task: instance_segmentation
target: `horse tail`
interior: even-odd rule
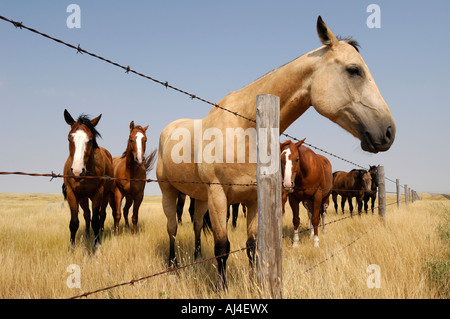
[[[202,229],[205,235],[212,232],[212,226],[209,213],[209,211],[208,209],[204,215]],[[193,221],[194,220],[193,215],[194,217],[195,207],[195,199],[191,197],[191,200],[189,208],[189,212],[191,217],[191,221]]]
[[[67,188],[65,184],[63,182],[62,187],[62,192],[64,196],[64,200],[67,200]]]
[[[147,174],[148,173],[153,169],[156,159],[157,149],[154,149],[149,156],[146,156],[144,162],[144,166]]]
[[[210,217],[209,213],[209,209],[205,214],[203,218],[203,224],[202,229],[205,235],[212,232],[212,226]]]

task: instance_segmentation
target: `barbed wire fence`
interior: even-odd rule
[[[143,78],[150,80],[168,89],[170,89],[187,96],[192,99],[200,101],[251,122],[256,124],[256,120],[245,116],[222,106],[172,85],[167,81],[162,81],[135,70],[128,65],[120,64],[111,60],[81,48],[80,44],[76,45],[71,44],[41,32],[33,28],[26,26],[21,22],[15,21],[0,15],[0,19],[12,24],[16,28],[22,30],[24,29],[66,46],[76,51],[76,53],[85,54],[124,70],[127,74],[132,73]],[[94,291],[86,292],[80,295],[74,296],[69,299],[74,299],[84,297],[126,285],[132,285],[137,282],[184,269],[199,264],[214,260],[219,257],[234,254],[245,250],[249,247],[245,247],[230,252],[221,256],[216,256],[198,261],[182,266],[175,268],[171,268],[157,273],[99,289]],[[169,183],[177,183],[182,184],[186,183],[230,186],[257,187],[257,183],[238,184],[240,183],[216,183],[200,181],[196,181],[176,180],[176,181],[148,179],[121,178],[106,176],[83,176],[83,178],[90,179],[122,180],[137,181]],[[395,181],[387,177],[383,177],[387,180],[397,185],[397,201],[385,205],[387,206],[400,205],[399,196],[399,187],[405,190],[404,202],[408,205],[408,198],[410,202],[418,197],[416,193],[408,188],[407,185],[399,185],[398,179]],[[49,173],[4,172],[0,172],[0,175],[15,175],[35,177],[49,177],[51,181],[56,178],[73,178],[72,175],[57,174],[53,172]],[[332,153],[320,147],[304,142],[305,145],[359,168],[364,169],[368,168],[354,162]],[[309,272],[332,258],[337,254],[351,246],[364,237],[367,231],[322,261],[306,270],[305,273]],[[352,217],[346,216],[324,224],[322,226],[338,223]],[[281,135],[292,140],[299,141],[301,140],[287,133],[282,133]],[[300,231],[299,233],[310,231],[312,228],[307,228]],[[337,188],[333,190],[339,191]],[[378,210],[378,207],[373,208]]]

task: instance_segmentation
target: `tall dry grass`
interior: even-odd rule
[[[389,206],[384,223],[375,215],[356,216],[328,225],[327,233],[319,232],[321,249],[315,249],[307,231],[302,234],[299,248],[292,248],[292,214],[288,206],[283,221],[283,298],[447,298],[449,289],[449,234],[450,201],[429,197],[397,210],[395,205]],[[93,238],[85,239],[84,234],[84,221],[80,213],[80,226],[75,250],[69,253],[69,210],[61,195],[35,194],[0,194],[0,298],[65,298],[161,272],[167,268],[168,242],[165,217],[162,211],[160,196],[146,197],[141,207],[138,234],[133,236],[128,228],[121,228],[121,234],[117,238],[113,234],[113,221],[109,212],[106,222],[102,248],[93,255],[91,251]],[[227,275],[229,287],[227,291],[216,292],[215,285],[217,274],[215,260],[181,270],[174,274],[166,274],[92,295],[88,298],[260,298],[254,278],[250,276],[246,252],[237,252],[229,256]],[[178,229],[176,251],[180,265],[192,263],[194,250],[193,226],[186,212]],[[241,212],[237,228],[233,229],[229,222],[229,236],[232,251],[244,247],[246,239],[246,222]],[[70,274],[66,268],[72,264],[79,265],[81,272],[81,288],[68,288],[66,281]],[[381,288],[368,288],[367,279],[370,274],[366,270],[372,263],[380,266]],[[202,236],[203,256],[207,258],[214,256],[212,235]],[[334,209],[329,207],[327,222],[342,218],[343,214],[336,215]],[[307,220],[305,210],[301,207],[301,227],[306,230]],[[388,197],[388,203],[396,200]]]

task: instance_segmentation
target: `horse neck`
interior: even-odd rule
[[[310,89],[311,79],[317,64],[320,54],[314,54],[308,53],[290,62],[279,68],[272,71],[241,89],[231,93],[217,104],[221,106],[242,115],[252,119],[256,119],[256,96],[259,94],[272,94],[280,97],[280,133],[284,132],[287,128],[311,106],[310,95]],[[215,114],[218,110],[214,107],[210,114]],[[249,127],[253,125],[249,121],[246,125]]]

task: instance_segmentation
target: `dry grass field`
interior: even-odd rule
[[[450,298],[450,201],[439,195],[423,194],[421,200],[400,209],[390,204],[384,224],[375,214],[356,216],[328,225],[326,234],[319,230],[320,249],[315,249],[307,231],[302,233],[299,248],[292,248],[292,214],[288,205],[283,221],[283,298]],[[84,220],[81,215],[75,251],[69,252],[69,210],[61,195],[39,194],[0,194],[0,298],[67,298],[87,292],[161,272],[167,269],[168,240],[160,196],[147,196],[141,206],[138,234],[133,236],[130,230],[122,226],[120,236],[113,236],[113,218],[108,210],[102,247],[94,255],[91,250],[93,239],[84,237]],[[258,288],[250,275],[246,252],[233,253],[228,260],[228,291],[215,292],[216,273],[214,260],[180,270],[175,274],[165,274],[88,296],[95,298],[259,298]],[[180,266],[193,262],[194,237],[192,224],[186,208],[177,236],[177,254]],[[229,221],[229,236],[232,251],[244,247],[246,239],[246,220],[240,212],[237,229],[233,229]],[[69,288],[66,281],[71,274],[67,270],[72,263],[80,267],[81,288]],[[367,267],[374,264],[379,266],[380,288],[369,288]],[[203,258],[214,257],[212,235],[203,236]],[[342,213],[336,214],[331,206],[328,210],[327,223],[342,218]],[[307,229],[306,210],[301,206],[301,229]],[[388,195],[387,204],[395,201],[394,196]]]

